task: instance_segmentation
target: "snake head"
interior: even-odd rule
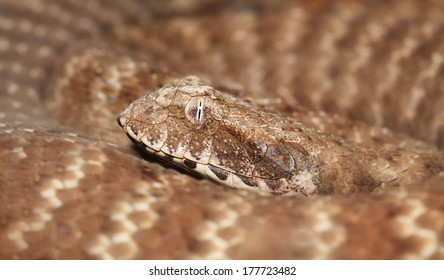
[[[307,156],[307,152],[301,147],[296,149],[295,144],[289,147],[276,132],[282,128],[269,128],[269,123],[277,123],[274,116],[257,112],[258,108],[247,101],[241,100],[206,85],[196,77],[191,76],[184,79],[174,81],[157,90],[150,92],[132,103],[118,118],[118,122],[131,140],[144,147],[147,152],[163,160],[180,166],[185,169],[211,178],[227,186],[259,191],[285,193],[293,191],[291,180],[301,180],[293,178],[298,168],[303,167],[301,157]]]
[[[208,163],[210,145],[206,136],[212,136],[217,130],[217,124],[223,117],[223,113],[214,101],[221,99],[217,91],[210,87],[203,84],[201,80],[194,76],[190,76],[184,79],[176,80],[155,91],[149,93],[135,101],[118,116],[118,123],[132,140],[145,145],[148,152],[160,157],[170,156],[176,159],[189,159],[204,164]]]

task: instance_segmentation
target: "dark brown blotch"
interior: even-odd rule
[[[256,186],[254,179],[250,177],[247,177],[239,175],[236,174],[237,177],[245,184],[249,186],[254,187]]]
[[[228,177],[228,172],[217,167],[212,165],[209,165],[209,168],[220,180],[225,181]]]
[[[174,158],[174,157],[169,154],[165,153],[163,155],[164,160],[166,160],[168,162],[173,162]]]
[[[197,166],[196,162],[186,159],[185,158],[183,162],[185,166],[191,169],[195,169]]]

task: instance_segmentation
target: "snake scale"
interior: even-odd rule
[[[0,0],[0,259],[440,259],[444,258],[444,75],[444,5],[439,1],[361,1],[345,0],[325,1],[181,0],[159,1]]]

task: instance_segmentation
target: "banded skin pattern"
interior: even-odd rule
[[[164,1],[0,0],[0,259],[444,259],[444,163],[442,149],[444,145],[444,5],[439,1],[389,1],[367,0],[306,1],[216,0]],[[208,176],[210,180],[191,175],[189,171]],[[159,163],[158,158],[181,167]]]

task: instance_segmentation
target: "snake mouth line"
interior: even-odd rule
[[[130,140],[145,153],[168,164],[178,167],[183,170],[194,175],[211,179],[212,180],[227,187],[239,189],[245,189],[251,191],[253,190],[262,194],[272,192],[266,184],[261,178],[248,177],[240,175],[208,163],[209,164],[203,164],[192,159],[167,153],[162,150],[151,147],[142,141],[126,122],[123,117],[119,117],[117,120],[120,125]]]

